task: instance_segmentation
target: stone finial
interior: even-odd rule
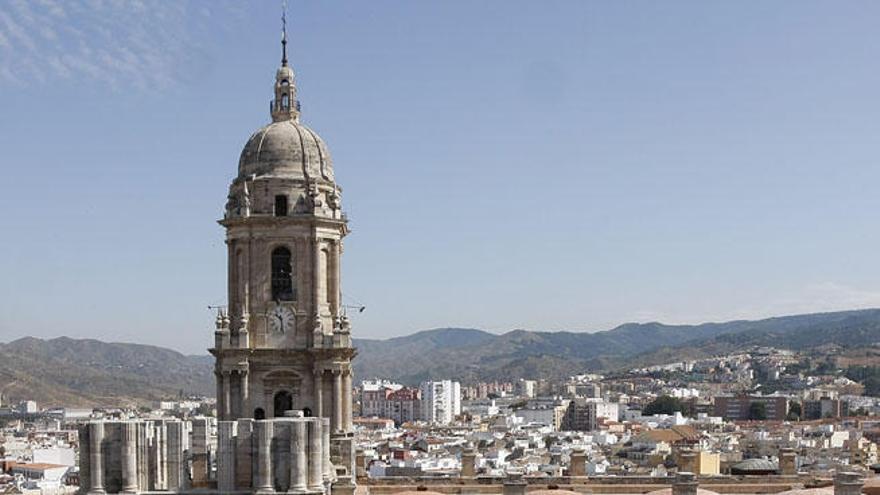
[[[779,474],[788,476],[797,475],[797,455],[795,449],[786,448],[782,448],[778,454],[779,462]]]
[[[460,476],[463,478],[472,478],[476,476],[476,451],[469,445],[462,451],[461,458],[461,472]]]
[[[690,449],[682,449],[678,455],[678,468],[679,472],[694,473],[698,473],[699,471],[697,464],[698,460],[697,452]]]
[[[838,472],[834,478],[834,495],[861,495],[862,489],[864,485],[864,479],[861,473],[855,472]]]
[[[570,456],[568,475],[572,477],[582,477],[587,475],[586,470],[586,454],[583,448],[574,448]]]
[[[503,484],[502,495],[525,495],[527,487],[527,483],[523,479],[523,473],[519,471],[511,471],[507,473],[507,477]]]
[[[699,485],[696,474],[689,472],[678,472],[672,486],[672,495],[697,495],[698,485]]]

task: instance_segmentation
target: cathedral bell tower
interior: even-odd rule
[[[218,314],[214,348],[218,415],[221,422],[245,418],[260,420],[296,415],[330,418],[333,463],[342,479],[353,474],[351,361],[355,353],[351,343],[350,322],[342,310],[340,276],[342,241],[349,229],[341,205],[341,190],[335,181],[332,162],[326,145],[316,133],[300,122],[300,107],[296,95],[294,73],[287,60],[286,28],[282,40],[282,60],[275,77],[274,98],[270,103],[271,123],[251,134],[241,153],[237,175],[230,185],[224,218],[218,222],[225,228],[228,253],[228,310]]]

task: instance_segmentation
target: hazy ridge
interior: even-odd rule
[[[767,345],[798,350],[829,344],[845,347],[858,347],[880,342],[880,309],[861,310],[778,317],[755,321],[737,321],[696,325],[667,325],[659,323],[625,324],[610,330],[595,333],[547,332],[516,330],[499,335],[475,329],[447,328],[422,331],[406,336],[382,340],[355,339],[358,355],[354,362],[357,379],[380,376],[411,384],[430,378],[452,378],[464,381],[485,380],[512,380],[520,378],[558,378],[585,371],[605,371],[733,352],[757,345]],[[59,338],[46,340],[27,337],[0,346],[0,391],[10,400],[31,398],[45,405],[79,405],[132,403],[176,396],[180,393],[210,395],[214,393],[213,360],[210,355],[189,356],[164,348],[137,344],[109,343],[88,339]]]

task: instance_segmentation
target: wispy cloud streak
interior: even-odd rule
[[[193,68],[204,68],[205,40],[220,34],[209,23],[220,17],[215,15],[220,9],[237,10],[233,4],[147,0],[91,0],[71,1],[49,0],[5,0],[0,7],[0,86],[47,85],[62,80],[104,85],[116,90],[162,92],[190,79]]]

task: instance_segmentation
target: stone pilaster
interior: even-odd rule
[[[231,372],[228,370],[222,370],[222,382],[223,404],[223,415],[222,419],[229,420],[233,420],[232,416],[231,391]]]
[[[223,376],[219,369],[219,362],[215,367],[214,377],[215,375],[216,399],[216,412],[218,420],[224,420],[228,419],[224,415],[224,411],[225,404],[223,394]]]
[[[322,417],[324,413],[323,402],[323,385],[324,387],[323,376],[324,372],[323,368],[318,367],[313,370],[314,382],[313,381],[314,398],[314,408],[315,406],[314,416],[318,417]]]

